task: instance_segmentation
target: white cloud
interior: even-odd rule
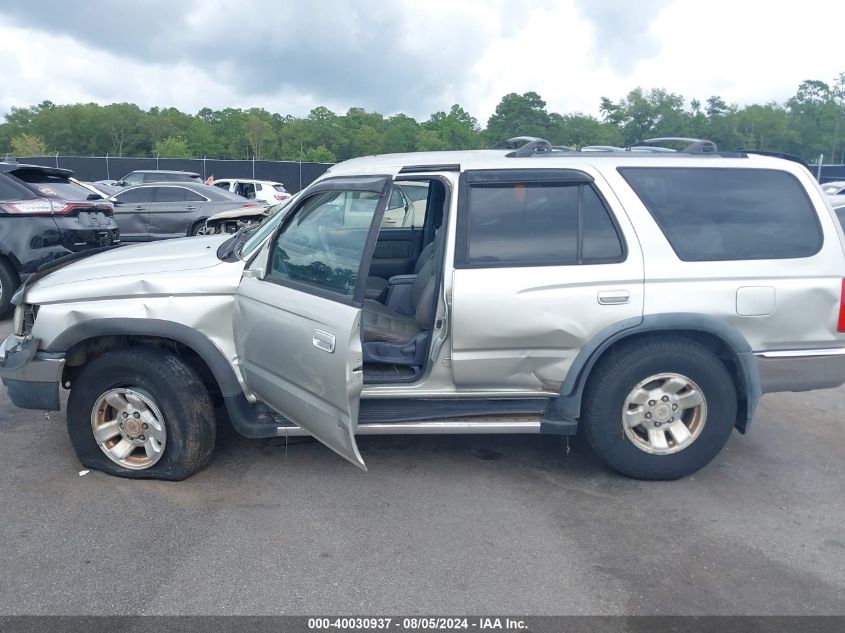
[[[554,112],[582,111],[597,115],[601,96],[618,99],[637,86],[662,88],[701,100],[715,93],[740,104],[789,98],[803,79],[830,80],[844,68],[834,2],[806,0],[800,6],[737,0],[651,0],[645,5],[624,0],[515,2],[506,0],[467,0],[391,3],[360,2],[352,4],[236,2],[194,2],[176,27],[149,20],[135,25],[131,14],[116,23],[113,10],[101,25],[97,12],[87,12],[88,28],[59,19],[67,5],[45,18],[40,2],[0,23],[0,39],[5,45],[4,80],[0,86],[0,112],[48,99],[57,103],[133,101],[143,107],[173,106],[192,113],[203,107],[261,107],[284,114],[304,115],[317,104],[342,112],[355,105],[389,114],[402,111],[420,118],[459,102],[484,125],[504,93],[536,91]],[[106,28],[113,35],[123,19],[127,32],[120,37],[100,37]]]

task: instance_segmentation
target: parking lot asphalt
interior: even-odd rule
[[[573,440],[568,456],[560,438],[536,436],[363,437],[358,441],[370,472],[363,473],[314,441],[248,440],[222,428],[211,465],[182,483],[123,480],[92,471],[83,477],[66,435],[64,414],[16,410],[2,391],[0,404],[0,614],[700,614],[845,614],[845,390],[765,396],[748,436],[734,435],[718,459],[693,477],[677,482],[646,483],[625,479],[605,469],[583,441]],[[4,338],[10,323],[0,324]]]

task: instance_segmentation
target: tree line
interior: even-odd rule
[[[599,118],[578,112],[563,114],[548,111],[546,102],[535,92],[505,94],[484,127],[459,104],[419,121],[404,114],[386,116],[355,107],[340,115],[324,107],[316,107],[305,117],[284,116],[259,108],[201,109],[194,115],[171,108],[143,109],[132,103],[59,105],[46,101],[32,107],[12,108],[0,126],[0,153],[11,156],[60,155],[194,157],[335,162],[358,156],[392,152],[484,148],[517,135],[541,136],[554,144],[578,147],[589,145],[626,146],[654,136],[688,136],[713,140],[722,149],[752,148],[793,153],[813,163],[823,153],[826,162],[845,162],[845,71],[829,83],[819,80],[803,80],[794,96],[781,103],[773,102],[740,106],[715,95],[701,102],[660,88],[636,88],[617,101],[602,97]]]

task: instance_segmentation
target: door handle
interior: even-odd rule
[[[144,207],[139,205],[134,208],[135,211],[142,211],[146,209]]]
[[[597,295],[598,303],[604,305],[622,305],[630,302],[630,293],[625,290],[610,290],[608,291],[599,291]]]
[[[198,207],[192,206],[188,206],[187,205],[186,210],[192,211],[190,210],[194,210]]]
[[[333,353],[335,349],[336,339],[333,334],[320,330],[315,329],[313,333],[312,343],[316,348],[329,353]]]

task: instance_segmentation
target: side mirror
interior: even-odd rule
[[[122,203],[120,200],[115,197],[111,197],[107,199],[115,205],[121,205]]]

